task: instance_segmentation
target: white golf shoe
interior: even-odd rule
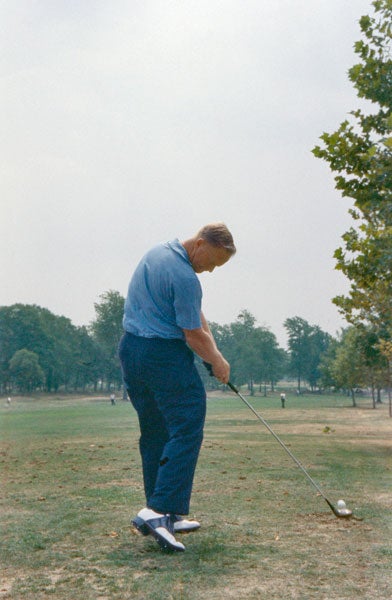
[[[178,515],[170,515],[173,523],[173,528],[175,533],[185,533],[194,531],[200,528],[200,523],[195,520],[188,520]]]
[[[174,538],[174,526],[172,518],[169,514],[166,515],[158,513],[148,508],[144,508],[139,512],[137,516],[132,522],[135,527],[144,535],[151,534],[162,549],[166,550],[181,551],[185,551],[185,546]]]

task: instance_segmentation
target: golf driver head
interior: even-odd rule
[[[336,508],[333,511],[336,516],[340,518],[348,518],[352,516],[352,511],[346,508],[340,508],[342,509]]]
[[[335,515],[336,517],[341,518],[350,518],[352,515],[352,511],[346,507],[344,501],[342,507],[335,507],[324,495],[324,498],[328,504]]]

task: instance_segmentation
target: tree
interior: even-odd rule
[[[285,320],[284,325],[288,334],[289,358],[289,372],[297,378],[297,382],[298,390],[301,391],[301,382],[306,381],[308,382],[312,390],[317,386],[321,377],[321,372],[320,367],[323,356],[327,351],[333,337],[322,330],[319,326],[311,325],[304,319],[298,316]]]
[[[47,391],[57,388],[62,378],[59,365],[62,359],[62,352],[55,334],[55,323],[56,317],[46,309],[33,305],[14,304],[8,307],[0,307],[0,330],[1,338],[0,355],[3,387],[6,386],[10,375],[9,370],[9,362],[16,351],[23,349],[30,350],[38,355],[40,365],[44,372],[45,380],[44,384]]]
[[[354,199],[354,207],[349,211],[356,224],[342,236],[344,246],[335,250],[336,268],[344,273],[351,283],[349,294],[335,297],[334,302],[350,324],[371,326],[379,339],[390,340],[392,336],[392,64],[391,51],[392,29],[392,0],[377,0],[372,3],[375,11],[375,17],[363,16],[359,22],[364,39],[355,43],[355,51],[361,61],[349,70],[349,78],[356,89],[359,98],[369,100],[373,106],[368,115],[362,109],[352,110],[350,118],[343,121],[337,131],[331,134],[325,133],[321,136],[323,146],[316,146],[313,150],[314,155],[327,161],[335,175],[336,188],[345,196]]]
[[[339,387],[335,378],[332,367],[335,360],[338,349],[340,346],[343,335],[343,331],[337,338],[332,338],[327,349],[323,354],[321,358],[319,367],[321,383],[324,388],[337,388]]]
[[[21,349],[14,354],[10,361],[10,373],[12,379],[21,392],[32,392],[44,382],[44,373],[39,363],[39,358],[37,354],[25,349]]]
[[[86,328],[75,327],[68,318],[55,315],[47,309],[34,305],[15,304],[7,307],[0,307],[0,391],[5,392],[10,389],[11,383],[10,361],[16,352],[23,349],[34,353],[38,356],[39,364],[44,374],[43,386],[46,391],[57,391],[60,387],[77,389],[80,385],[83,389],[90,383],[96,384],[101,372],[97,369],[102,362],[101,358],[102,354],[96,342],[89,336]]]
[[[232,368],[232,380],[241,383],[247,383],[251,394],[255,393],[253,387],[257,369],[258,358],[253,348],[256,318],[247,310],[242,310],[237,317],[236,321],[230,325],[231,341],[231,351],[228,357]]]
[[[67,317],[55,315],[46,309],[41,309],[42,326],[46,336],[50,341],[50,346],[48,355],[45,359],[45,363],[48,375],[46,382],[47,391],[56,390],[63,386],[66,391],[75,384],[75,366],[77,361],[78,341],[78,336],[77,329]]]
[[[344,331],[341,342],[336,349],[335,355],[329,367],[329,371],[336,387],[345,389],[349,391],[352,398],[353,406],[356,406],[355,393],[355,388],[366,385],[366,380],[364,358],[360,348],[360,333],[357,327],[350,327]]]
[[[118,356],[118,345],[123,332],[122,324],[124,308],[124,299],[118,291],[109,290],[100,295],[101,301],[94,304],[96,315],[96,319],[91,323],[90,327],[93,337],[99,345],[103,353],[102,370],[102,377],[106,382],[107,388],[110,389],[111,384],[121,385],[122,381],[120,366]]]
[[[376,408],[376,402],[381,403],[381,389],[387,384],[388,378],[388,365],[386,357],[382,354],[378,337],[372,327],[356,326],[357,340],[357,346],[358,352],[361,356],[363,361],[363,367],[366,383],[371,388],[373,404],[373,408]]]
[[[26,349],[36,353],[39,357],[40,364],[44,371],[46,380],[47,374],[47,366],[50,360],[52,345],[50,338],[44,330],[41,309],[34,305],[13,304],[15,305],[0,307],[0,353],[1,375],[2,387],[4,391],[10,384],[10,360],[18,350]]]
[[[231,381],[240,385],[246,382],[252,395],[254,391],[254,383],[264,384],[265,395],[267,383],[273,386],[282,375],[286,359],[286,352],[279,347],[275,336],[268,328],[256,326],[256,319],[248,310],[241,310],[235,322],[222,326],[215,323],[208,323],[219,348],[231,365]]]
[[[284,325],[288,334],[288,343],[290,359],[289,366],[289,370],[297,379],[297,383],[298,391],[301,392],[301,382],[306,378],[308,371],[308,366],[311,349],[311,344],[310,337],[312,329],[309,323],[300,317],[296,316],[296,317],[286,319]]]
[[[104,363],[103,353],[98,343],[89,335],[87,327],[83,326],[77,328],[76,335],[76,341],[74,351],[74,357],[75,361],[73,370],[74,376],[74,384],[75,390],[80,389],[84,391],[89,384],[93,384],[95,392],[97,390],[102,371],[102,366]]]
[[[381,340],[379,345],[380,351],[386,359],[387,363],[387,385],[388,389],[389,411],[389,416],[392,417],[392,395],[391,391],[392,383],[392,341]]]
[[[309,357],[306,372],[306,377],[312,390],[317,387],[321,378],[321,371],[320,366],[322,361],[323,355],[327,352],[332,339],[331,335],[321,330],[320,326],[312,326],[309,338],[310,345],[309,352]]]
[[[355,407],[355,391],[356,387],[370,386],[372,391],[373,408],[376,408],[376,404],[380,399],[380,391],[383,386],[388,384],[389,378],[388,361],[372,329],[358,326],[351,326],[343,331],[339,339],[332,340],[327,351],[323,356],[321,366],[323,382],[328,387],[342,388],[350,391]]]

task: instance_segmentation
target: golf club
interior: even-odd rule
[[[263,424],[302,471],[321,496],[322,496],[336,517],[341,518],[350,518],[352,515],[352,511],[346,508],[345,502],[340,499],[336,508],[325,495],[319,486],[309,474],[301,463],[293,454],[286,445],[273,430],[269,424],[254,408],[231,382],[226,383],[230,388],[248,407],[253,413]],[[203,362],[204,365],[212,376],[213,375],[212,368],[210,364]]]

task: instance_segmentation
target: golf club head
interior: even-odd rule
[[[334,507],[333,511],[335,515],[339,518],[350,518],[352,515],[352,511],[346,508],[339,509]]]
[[[324,495],[324,498],[327,503],[336,517],[341,518],[350,518],[352,515],[352,511],[346,508],[341,508],[335,507]]]

